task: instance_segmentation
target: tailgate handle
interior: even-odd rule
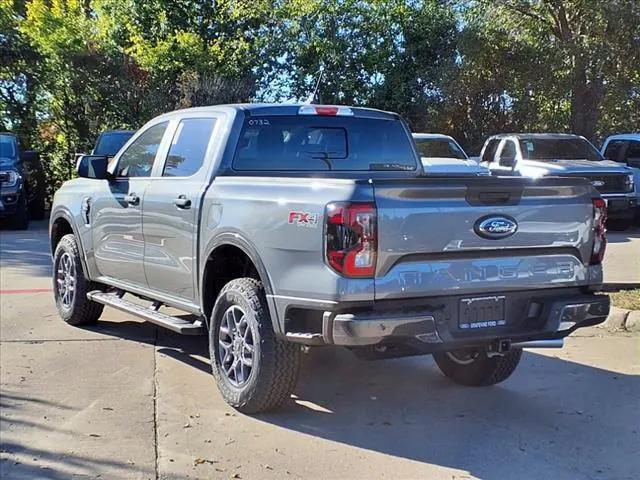
[[[503,204],[508,202],[511,197],[511,193],[507,191],[503,191],[501,192],[481,192],[478,194],[478,198],[482,203],[493,204]]]

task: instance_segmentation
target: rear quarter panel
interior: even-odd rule
[[[262,262],[266,276],[265,285],[269,302],[276,309],[279,322],[284,322],[285,309],[290,306],[302,306],[318,308],[330,308],[342,299],[357,300],[374,300],[374,279],[345,279],[334,272],[324,263],[324,206],[333,201],[373,201],[372,186],[351,180],[337,179],[236,176],[219,176],[213,181],[204,198],[202,214],[200,267],[203,272],[209,254],[221,243],[232,242],[246,249]],[[310,222],[300,221],[307,214]]]

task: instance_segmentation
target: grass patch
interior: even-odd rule
[[[632,310],[640,310],[640,289],[635,289],[631,290],[624,290],[617,292],[611,293],[609,294],[612,302],[612,305],[616,307],[621,308]]]

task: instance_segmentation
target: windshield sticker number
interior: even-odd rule
[[[250,119],[247,123],[251,126],[268,126],[270,125],[270,121],[267,119]]]

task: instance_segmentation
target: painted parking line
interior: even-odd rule
[[[53,290],[50,288],[34,288],[30,289],[4,289],[0,290],[0,295],[9,294],[18,294],[41,293],[51,293]]]

